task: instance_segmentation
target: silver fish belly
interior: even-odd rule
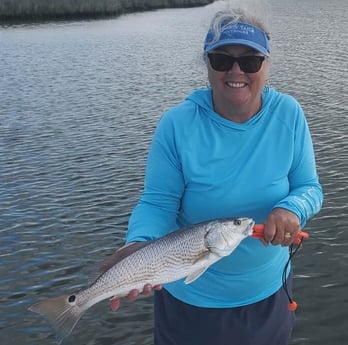
[[[243,239],[251,234],[254,223],[251,218],[234,218],[232,219],[219,219],[190,226],[173,232],[161,238],[150,242],[138,243],[134,246],[125,246],[115,253],[115,257],[99,272],[91,286],[77,293],[46,299],[31,306],[29,310],[46,316],[56,331],[60,342],[71,333],[74,327],[84,312],[98,302],[111,297],[122,297],[126,295],[133,289],[142,290],[145,284],[157,285],[172,282],[184,278],[186,283],[191,283],[204,273],[207,268],[225,256],[230,255]]]

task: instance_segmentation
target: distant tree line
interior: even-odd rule
[[[189,7],[205,5],[213,2],[215,0],[0,0],[0,20],[36,19],[53,18],[62,19],[72,17],[93,17],[119,15],[124,13],[131,12],[142,11],[160,8],[185,7]]]

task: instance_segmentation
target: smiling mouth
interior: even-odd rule
[[[226,85],[230,88],[241,88],[246,87],[247,84],[245,83],[228,82],[227,83],[226,81]]]

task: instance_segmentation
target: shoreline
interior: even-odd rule
[[[15,24],[32,22],[47,21],[82,20],[99,19],[112,18],[129,13],[142,12],[167,8],[184,8],[204,6],[214,2],[214,0],[120,0],[98,0],[98,2],[90,0],[80,0],[71,5],[71,0],[29,0],[25,1],[21,0],[15,0],[0,5],[0,24]]]

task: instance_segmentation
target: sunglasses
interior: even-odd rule
[[[221,72],[225,71],[229,71],[233,66],[235,62],[237,62],[241,70],[246,73],[255,73],[259,71],[265,58],[264,56],[248,56],[234,57],[226,54],[218,53],[207,53],[211,65],[214,70]]]

